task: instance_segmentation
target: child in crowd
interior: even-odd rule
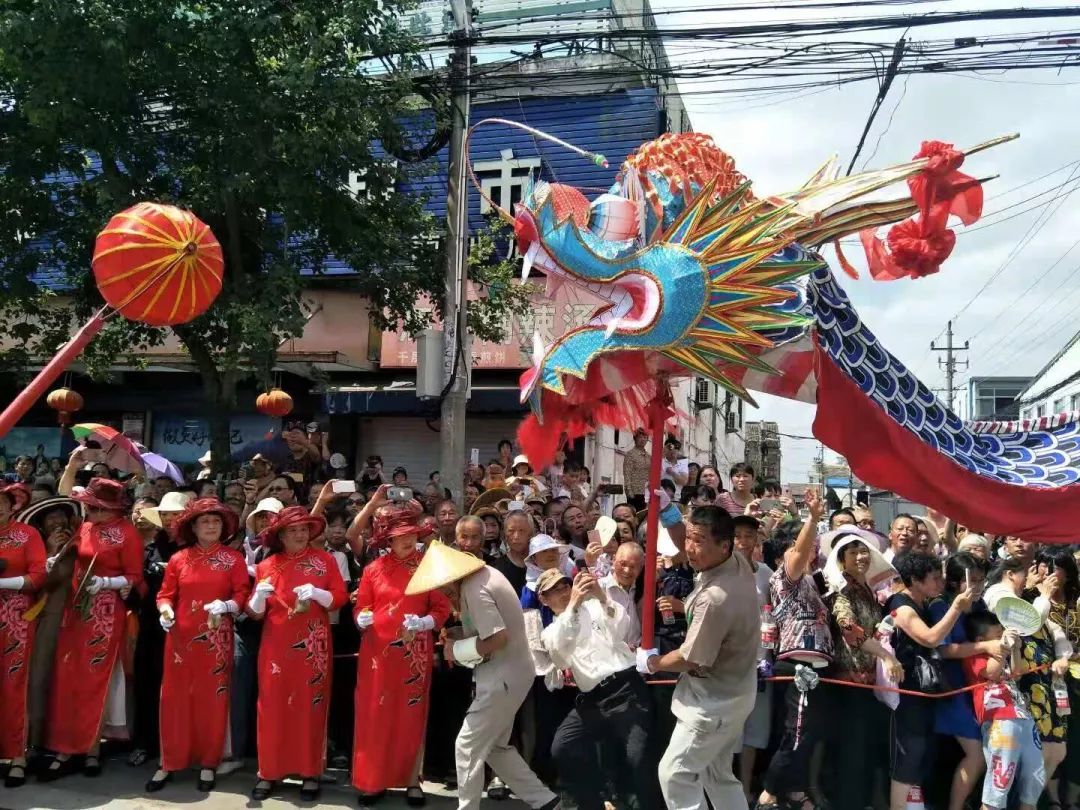
[[[982,684],[972,693],[975,712],[982,731],[983,749],[987,767],[982,796],[982,810],[1001,810],[1007,806],[1010,791],[1015,780],[1019,780],[1019,806],[1021,810],[1034,810],[1045,785],[1046,777],[1040,739],[1031,714],[1014,681],[1027,670],[1018,654],[1019,640],[1013,631],[1004,631],[995,615],[987,611],[971,613],[967,618],[968,635],[977,641],[1000,641],[1002,657],[980,654],[965,659],[964,666],[969,682]]]

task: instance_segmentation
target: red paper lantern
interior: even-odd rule
[[[293,407],[292,397],[284,391],[278,388],[274,388],[269,391],[258,395],[256,402],[256,407],[259,412],[272,417],[282,417],[290,413]]]
[[[69,425],[71,421],[71,415],[83,407],[84,401],[81,395],[69,388],[61,388],[50,392],[46,400],[47,405],[58,412],[58,423],[63,426]]]
[[[114,216],[97,238],[92,265],[97,286],[107,303],[127,318],[154,326],[181,324],[196,318],[208,309],[221,291],[224,263],[221,247],[208,226],[191,213],[173,206],[150,203],[140,203]]]

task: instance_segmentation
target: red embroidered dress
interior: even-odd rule
[[[230,700],[229,690],[233,659],[233,616],[224,614],[217,629],[211,627],[205,605],[216,600],[235,601],[242,609],[250,592],[250,581],[244,556],[238,551],[215,544],[206,550],[194,545],[180,550],[170,558],[157,599],[158,606],[167,602],[175,612],[175,623],[166,636],[164,671],[160,701],[161,769],[171,772],[191,767],[216,768],[222,759],[228,721]]]
[[[387,788],[407,786],[419,751],[424,744],[433,653],[433,632],[417,633],[409,645],[400,638],[404,614],[432,615],[438,630],[451,614],[450,601],[438,591],[406,597],[404,591],[421,558],[419,552],[401,560],[390,552],[366,566],[360,583],[354,613],[368,609],[374,613],[374,624],[363,633],[360,649],[355,700],[356,721],[354,734],[353,785],[363,793],[375,793]]]
[[[142,581],[143,539],[129,520],[118,518],[106,523],[82,523],[76,543],[76,557],[71,594],[65,607],[57,642],[50,693],[45,748],[60,754],[85,754],[97,742],[110,680],[124,637],[126,611],[118,590],[103,589],[93,596],[80,587],[88,576],[111,577],[124,576],[133,589]]]
[[[27,740],[27,692],[29,663],[34,634],[34,624],[24,619],[23,615],[35,602],[35,592],[43,585],[45,578],[45,548],[39,533],[27,524],[10,522],[0,528],[0,559],[6,561],[7,567],[0,576],[5,578],[22,576],[26,578],[23,590],[0,590],[0,705],[3,709],[0,725],[0,759],[14,759],[25,755]]]
[[[310,547],[294,555],[282,551],[267,558],[256,568],[256,583],[269,579],[276,589],[267,598],[258,668],[257,742],[260,779],[276,781],[290,775],[316,779],[323,773],[330,690],[332,645],[330,637],[328,611],[315,601],[309,602],[306,612],[292,613],[296,603],[295,588],[306,583],[332,593],[331,610],[340,608],[347,600],[347,592],[336,562],[328,552]]]

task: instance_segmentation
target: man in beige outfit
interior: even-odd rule
[[[538,810],[555,810],[561,806],[558,798],[536,777],[509,741],[516,713],[533,685],[534,672],[519,598],[504,576],[475,557],[434,541],[428,549],[405,591],[409,596],[440,588],[460,613],[465,636],[445,643],[444,656],[448,662],[474,669],[475,694],[456,742],[456,758],[459,810],[476,810],[480,805],[484,784],[484,768],[487,763],[520,800]]]

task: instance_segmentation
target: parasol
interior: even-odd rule
[[[183,473],[177,465],[159,454],[148,451],[141,443],[133,442],[145,469],[148,477],[156,477],[165,476],[170,478],[178,485],[183,485],[185,481]]]
[[[101,461],[113,469],[128,473],[146,473],[140,453],[133,442],[114,428],[96,423],[82,423],[72,427],[72,432],[76,439],[83,443],[92,440],[99,444],[103,455]]]

